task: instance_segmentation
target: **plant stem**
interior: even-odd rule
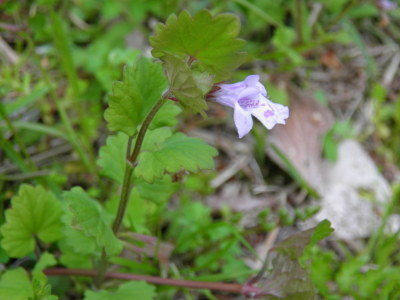
[[[144,138],[150,124],[156,114],[165,102],[164,103],[164,99],[160,99],[154,106],[144,120],[142,125],[136,138],[134,149],[130,155],[132,140],[131,136],[128,141],[126,156],[127,158],[127,164],[126,164],[119,204],[116,216],[113,223],[112,228],[114,234],[117,234],[120,228],[128,203],[129,199],[129,195],[131,188],[131,181],[134,168],[143,143]],[[103,248],[101,259],[98,266],[97,273],[95,280],[95,286],[100,287],[105,277],[106,271],[108,264],[108,258]]]
[[[343,19],[348,12],[354,7],[359,4],[360,0],[354,0],[350,2],[346,4],[346,5],[335,17],[331,22],[329,22],[326,28],[327,28],[327,30],[331,29],[334,26],[342,19]]]
[[[118,232],[122,222],[123,218],[128,202],[129,198],[129,194],[131,187],[131,181],[133,170],[132,166],[126,163],[124,176],[123,178],[123,182],[120,199],[117,214],[115,219],[114,220],[112,228],[114,233],[116,234]]]
[[[96,274],[94,277],[94,278],[93,282],[96,288],[100,289],[105,277],[106,272],[108,267],[108,260],[107,255],[105,251],[105,247],[104,249],[103,247],[101,257],[99,262]]]
[[[204,282],[200,281],[183,280],[164,278],[154,276],[131,274],[115,272],[105,272],[105,278],[109,278],[127,280],[144,281],[155,284],[175,286],[180,287],[201,289],[205,289],[228,292],[240,294],[244,291],[242,291],[243,286],[241,284],[233,283]],[[96,277],[96,270],[76,269],[56,268],[44,269],[44,273],[49,276],[85,276]],[[258,288],[252,287],[256,290]],[[258,292],[261,292],[260,288]]]
[[[39,260],[41,256],[40,243],[40,242],[37,236],[34,236],[35,242],[34,254],[35,254],[37,260]]]
[[[300,46],[303,42],[302,17],[302,1],[300,0],[296,0],[295,3],[295,10],[296,14],[295,19],[296,23],[297,41],[297,42]]]
[[[155,105],[146,117],[142,125],[136,138],[134,148],[131,154],[127,158],[128,163],[125,168],[123,183],[119,205],[116,217],[113,224],[112,229],[115,234],[119,231],[128,202],[129,198],[129,194],[131,187],[131,180],[134,167],[142,146],[145,135],[150,124],[155,115],[164,103],[164,99],[160,99]],[[128,142],[128,148],[130,148],[131,142]]]
[[[130,164],[134,167],[142,145],[144,137],[151,122],[155,115],[165,102],[165,100],[164,99],[160,99],[155,105],[149,113],[143,123],[142,127],[141,127],[137,137],[133,151],[128,160]]]

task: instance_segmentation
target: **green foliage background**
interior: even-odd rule
[[[90,290],[88,280],[83,278],[57,280],[43,275],[42,270],[57,264],[72,268],[94,268],[94,259],[100,259],[103,246],[119,270],[131,273],[200,280],[244,282],[255,273],[243,261],[244,253],[255,253],[249,240],[253,233],[240,225],[241,214],[225,209],[217,219],[211,209],[200,200],[216,191],[209,185],[217,171],[192,174],[180,181],[180,170],[212,169],[215,149],[198,140],[175,132],[181,125],[177,119],[178,114],[187,121],[188,110],[203,113],[208,109],[203,99],[214,81],[243,79],[245,75],[260,72],[291,77],[300,66],[306,71],[302,78],[294,78],[306,90],[309,86],[307,73],[321,66],[319,58],[325,50],[355,44],[365,60],[369,86],[365,95],[373,100],[374,110],[372,134],[376,142],[374,151],[387,163],[400,163],[400,98],[398,89],[390,90],[377,81],[379,74],[377,63],[367,50],[367,43],[399,46],[400,8],[388,12],[392,20],[386,29],[378,26],[383,13],[373,1],[342,0],[338,1],[255,0],[213,1],[154,0],[80,1],[37,0],[32,1],[5,1],[0,4],[0,34],[18,56],[18,61],[0,57],[0,145],[2,162],[8,161],[0,173],[1,231],[0,263],[4,266],[0,281],[0,299],[66,299],[84,294],[84,299],[124,299],[133,295],[139,299],[170,299],[181,296],[187,299],[217,299],[211,292],[152,286],[143,282],[129,282],[100,291]],[[321,299],[341,299],[348,296],[358,299],[395,299],[400,297],[398,233],[386,234],[384,228],[389,217],[398,212],[399,186],[393,185],[394,196],[383,217],[381,226],[359,251],[350,251],[345,243],[339,242],[340,252],[314,245],[306,249],[303,259],[313,261],[307,268]],[[167,102],[152,122],[133,180],[135,184],[123,223],[126,230],[159,237],[161,242],[172,242],[175,246],[170,265],[164,265],[155,254],[131,260],[119,256],[123,243],[132,247],[141,246],[141,241],[113,235],[110,226],[117,207],[119,189],[124,174],[126,145],[169,82],[175,95],[187,102],[181,107]],[[291,213],[283,209],[272,212],[267,210],[258,213],[254,231],[270,232],[274,227],[291,225],[312,215],[313,210]],[[324,139],[324,155],[331,160],[336,160],[337,142],[354,134],[350,122],[336,122]],[[224,32],[215,32],[208,41],[192,37],[193,43],[187,44],[187,28],[199,33],[211,31],[217,26]],[[30,154],[32,149],[39,153],[51,149],[58,154],[38,162]],[[271,85],[270,96],[283,102],[288,95],[278,86]],[[187,55],[197,57],[192,73],[179,59]],[[168,71],[163,75],[161,65],[143,57],[151,50],[160,59]],[[311,27],[307,22],[318,3],[323,7],[317,21]],[[263,144],[256,128],[256,152],[264,154]],[[321,90],[314,96],[328,106],[326,94]],[[72,154],[69,158],[62,148],[50,143],[55,138]],[[221,47],[220,53],[204,47],[204,43]],[[195,15],[199,22],[195,24],[190,17],[205,8],[211,11]],[[196,157],[184,155],[187,148],[198,151]],[[364,132],[355,138],[365,142],[369,132]],[[168,166],[170,156],[179,156],[179,160]],[[108,130],[120,132],[107,138]],[[154,25],[158,21],[167,22],[168,30],[162,24]],[[228,12],[235,15],[220,14],[216,19],[211,16]],[[161,170],[154,161],[163,162]],[[24,268],[33,270],[29,277]],[[233,72],[243,62],[243,69]],[[240,34],[237,23],[243,24]],[[43,251],[38,259],[36,250]],[[209,73],[218,74],[212,80]],[[172,16],[185,9],[184,14]]]

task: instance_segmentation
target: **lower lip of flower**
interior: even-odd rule
[[[266,110],[264,113],[264,117],[268,118],[269,117],[274,116],[274,112],[271,110]]]

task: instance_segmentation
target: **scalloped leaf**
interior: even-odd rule
[[[36,263],[34,268],[34,272],[40,272],[49,267],[57,264],[57,260],[55,259],[54,255],[48,252],[44,252],[40,257],[40,258],[37,263]]]
[[[123,81],[114,82],[113,91],[109,99],[109,106],[105,112],[105,118],[108,123],[108,128],[112,131],[121,131],[132,137],[136,132],[138,127],[155,104],[161,97],[163,92],[167,87],[167,81],[163,73],[161,64],[152,61],[143,57],[139,57],[132,66],[125,66],[123,77]]]
[[[303,231],[297,233],[284,240],[274,247],[272,251],[278,252],[282,254],[287,255],[292,259],[299,259],[303,254],[306,248],[314,246],[317,242],[329,236],[334,231],[331,224],[328,220],[322,220],[316,227]]]
[[[175,56],[168,54],[164,54],[163,59],[165,68],[170,87],[170,90],[179,101],[180,104],[196,113],[203,113],[208,107],[204,99],[204,95],[202,91],[198,86],[197,82],[194,78],[191,70],[187,64],[181,59]]]
[[[302,257],[306,249],[313,246],[322,239],[330,235],[333,231],[328,220],[324,220],[315,227],[301,232],[296,233],[281,242],[271,250],[268,257],[272,266],[272,272],[259,284],[262,289],[262,294],[267,299],[288,299],[309,300],[316,299],[316,292],[306,267],[302,267],[309,262],[302,262]]]
[[[66,213],[64,217],[64,221],[67,225],[64,231],[66,238],[66,243],[78,253],[85,254],[89,254],[95,252],[100,253],[103,248],[109,256],[116,255],[121,251],[123,246],[121,241],[113,234],[111,227],[111,218],[99,203],[93,199],[80,187],[74,187],[70,191],[62,193],[66,203]]]
[[[218,82],[229,78],[231,74],[244,60],[244,53],[240,52],[244,45],[244,41],[237,38],[240,30],[240,22],[237,16],[230,14],[220,14],[213,17],[210,12],[206,10],[202,10],[192,17],[187,11],[180,12],[179,16],[171,15],[167,20],[165,24],[158,24],[155,31],[155,35],[149,39],[153,48],[152,53],[155,57],[159,57],[162,61],[167,53],[183,57],[187,56],[195,58],[201,69],[216,76],[215,80]]]
[[[153,131],[149,131],[145,138],[143,145],[142,152],[139,156],[138,160],[138,164],[135,170],[135,176],[140,177],[151,183],[157,178],[161,178],[164,173],[175,173],[184,170],[192,172],[196,172],[200,169],[212,169],[214,166],[213,156],[217,155],[217,150],[206,144],[200,139],[188,137],[182,133],[177,133],[173,134],[169,128],[160,128]]]
[[[111,300],[109,299],[118,300],[135,299],[146,300],[150,300],[155,299],[156,296],[155,287],[145,282],[139,281],[132,281],[134,282],[129,282],[121,284],[116,291],[110,291],[104,290],[93,292],[95,291],[86,291],[84,300]]]
[[[0,280],[0,299],[14,300],[29,299],[33,297],[33,289],[28,275],[26,271],[22,268],[18,268],[13,270],[7,270],[2,276]]]
[[[57,300],[58,298],[57,296],[53,295],[51,295],[51,284],[49,284],[47,276],[45,275],[40,271],[35,271],[33,272],[32,281],[32,286],[34,295],[33,299],[48,300]]]
[[[115,181],[120,184],[122,184],[126,163],[126,152],[128,137],[125,133],[120,132],[116,135],[109,136],[106,141],[106,144],[101,147],[99,153],[99,157],[96,164],[101,167],[101,174]],[[149,128],[154,129],[165,126],[174,126],[178,123],[176,117],[182,110],[175,104],[170,101],[165,103],[157,113]]]
[[[12,198],[11,203],[11,208],[5,211],[6,222],[1,228],[1,232],[3,236],[2,246],[11,257],[23,257],[33,252],[35,245],[35,237],[46,243],[54,242],[62,237],[61,232],[62,225],[61,218],[62,213],[60,201],[56,199],[54,195],[40,186],[33,187],[29,185],[23,184],[20,188],[17,195]]]
[[[124,172],[127,162],[126,161],[126,152],[128,141],[128,137],[124,132],[119,132],[117,135],[109,136],[106,141],[106,145],[101,147],[99,153],[99,157],[97,163],[102,169],[101,174],[112,179],[121,184],[122,184],[123,180]]]
[[[51,295],[51,287],[48,283],[47,277],[40,271],[35,270],[32,274],[32,282],[28,274],[23,268],[18,268],[13,270],[7,270],[2,276],[0,280],[0,299],[9,300],[22,300],[29,299],[52,300],[56,300],[59,298],[57,296]]]

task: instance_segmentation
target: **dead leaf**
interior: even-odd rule
[[[322,55],[320,59],[321,64],[326,66],[327,67],[336,69],[340,69],[342,66],[342,65],[338,58],[333,50],[326,50]]]
[[[321,105],[309,94],[291,85],[288,89],[290,104],[289,109],[290,115],[286,125],[279,125],[272,129],[271,133],[268,138],[267,151],[271,158],[294,177],[300,184],[307,189],[306,183],[320,193],[324,184],[324,175],[322,153],[322,139],[324,135],[331,127],[333,123],[333,117],[329,109]]]

